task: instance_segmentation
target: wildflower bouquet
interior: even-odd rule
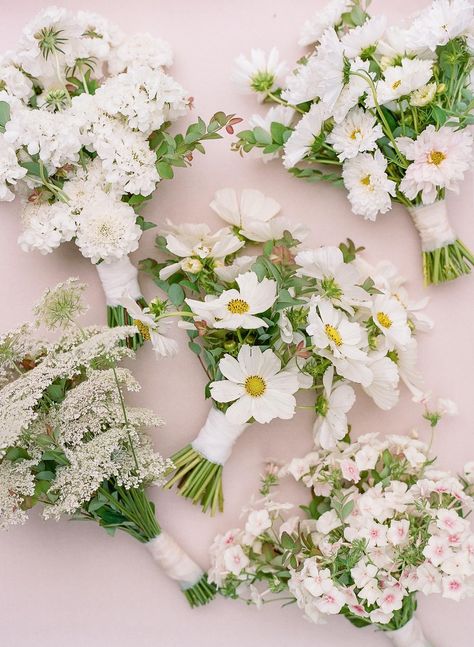
[[[27,521],[28,509],[40,505],[44,519],[67,517],[92,520],[102,526],[110,535],[120,529],[145,545],[158,565],[179,584],[191,606],[204,604],[214,597],[214,589],[203,572],[161,527],[156,519],[154,505],[144,490],[149,484],[161,485],[172,463],[154,451],[152,442],[144,429],[163,425],[161,418],[149,410],[130,406],[125,401],[125,391],[137,391],[140,387],[128,369],[117,367],[117,361],[133,355],[132,351],[121,344],[135,329],[131,327],[102,328],[98,327],[81,328],[74,322],[82,308],[81,293],[83,286],[71,280],[47,292],[36,310],[38,321],[50,327],[68,326],[58,340],[50,343],[41,342],[34,333],[34,325],[26,324],[0,337],[0,528]]]
[[[372,625],[384,631],[396,647],[430,647],[415,614],[418,594],[440,594],[446,598],[459,600],[474,592],[474,536],[466,516],[472,508],[473,465],[469,464],[462,479],[435,468],[426,443],[403,436],[369,434],[352,443],[346,439],[330,450],[317,450],[301,459],[295,459],[279,473],[288,473],[311,489],[311,502],[302,506],[306,516],[290,516],[292,505],[279,503],[269,495],[270,487],[278,482],[277,470],[273,469],[265,477],[262,492],[265,496],[251,507],[243,530],[235,529],[217,537],[212,545],[209,578],[224,596],[244,599],[259,606],[278,597],[295,602],[309,620],[319,623],[332,614],[343,614],[356,628]],[[439,417],[439,411],[429,415]]]
[[[185,167],[191,164],[194,150],[204,153],[203,141],[222,137],[218,131],[226,127],[232,133],[232,118],[219,111],[207,124],[201,119],[189,126],[185,134],[170,135],[171,124],[190,110],[192,100],[178,82],[163,71],[173,63],[169,44],[145,34],[127,36],[101,16],[83,11],[74,12],[50,6],[25,27],[18,49],[4,55],[0,62],[0,200],[14,200],[14,191],[21,196],[23,232],[18,243],[26,252],[35,249],[44,254],[51,252],[63,242],[74,240],[82,255],[96,265],[107,298],[109,326],[132,323],[118,299],[125,293],[145,306],[137,280],[137,272],[127,255],[137,249],[142,231],[154,226],[138,214],[141,206],[151,198],[160,180],[173,178],[173,167]],[[136,335],[132,341],[134,348],[140,340]]]
[[[249,120],[251,128],[239,133],[234,148],[242,153],[257,150],[267,159],[281,156],[284,165],[294,176],[311,181],[324,180],[346,187],[353,212],[370,220],[390,210],[393,200],[406,206],[420,235],[423,254],[423,271],[426,284],[444,282],[470,272],[474,256],[457,237],[448,219],[445,199],[447,191],[455,189],[472,163],[472,136],[467,127],[474,122],[471,77],[473,66],[473,6],[471,0],[437,0],[411,20],[409,28],[388,26],[385,16],[370,17],[361,0],[331,0],[325,9],[305,24],[299,44],[311,47],[290,76],[284,76],[286,66],[280,62],[276,48],[267,57],[262,50],[253,50],[250,59],[240,56],[237,60],[237,79],[246,89],[256,93],[261,101],[275,104],[264,117],[256,115]]]
[[[205,225],[172,225],[156,239],[158,248],[167,257],[163,263],[149,259],[141,265],[164,291],[176,309],[172,312],[166,302],[154,300],[153,311],[133,316],[149,329],[156,347],[168,344],[163,328],[175,314],[184,318],[189,337],[189,349],[198,356],[207,377],[206,395],[213,403],[206,421],[195,440],[172,457],[177,470],[165,487],[177,485],[181,494],[214,513],[223,509],[222,471],[236,440],[251,422],[268,423],[276,418],[290,420],[297,410],[295,395],[299,389],[310,389],[315,393],[312,405],[305,407],[317,415],[313,433],[324,448],[331,447],[347,433],[347,414],[356,400],[354,386],[359,384],[381,409],[391,409],[398,401],[400,377],[420,397],[421,378],[417,370],[417,331],[431,328],[431,322],[421,311],[426,302],[411,303],[395,268],[387,263],[374,268],[357,258],[353,243],[304,250],[300,244],[306,234],[303,227],[279,215],[279,204],[255,190],[244,190],[239,198],[234,190],[218,190],[210,207],[230,225],[214,233]]]

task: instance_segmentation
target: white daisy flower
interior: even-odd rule
[[[421,12],[413,22],[410,30],[410,34],[414,47],[421,51],[427,48],[434,52],[438,46],[444,45],[457,36],[466,34],[472,25],[474,8],[471,0],[434,0],[430,6]]]
[[[314,438],[317,445],[319,444],[323,449],[330,449],[336,447],[336,442],[342,439],[347,433],[347,413],[352,407],[355,402],[355,393],[352,387],[340,381],[333,385],[334,367],[329,367],[325,372],[323,378],[324,393],[317,399],[316,408],[318,415],[313,427]]]
[[[369,366],[373,374],[373,380],[369,386],[363,386],[364,391],[371,397],[377,406],[384,410],[389,410],[398,402],[399,396],[398,384],[399,382],[399,375],[396,363],[386,356],[373,359],[369,358]]]
[[[299,267],[296,273],[299,276],[307,276],[315,278],[321,281],[322,296],[332,301],[339,306],[355,305],[367,299],[367,292],[358,285],[360,281],[359,273],[353,264],[345,263],[342,252],[338,247],[330,246],[324,246],[319,249],[303,250],[296,255],[295,262]]]
[[[350,11],[352,7],[352,0],[331,0],[311,18],[304,23],[298,43],[303,46],[318,42],[325,30],[329,27],[336,27],[341,21],[343,14]]]
[[[366,51],[372,48],[374,49],[378,42],[382,37],[385,31],[387,20],[385,16],[377,16],[367,20],[361,25],[350,30],[341,39],[344,49],[345,56],[350,59],[354,58],[361,55]]]
[[[315,83],[313,87],[314,97],[319,97],[326,106],[329,112],[332,110],[344,86],[344,48],[334,29],[331,28],[326,30],[322,35],[315,59]]]
[[[432,71],[433,61],[429,60],[402,58],[400,64],[387,67],[384,71],[384,77],[376,83],[376,89],[377,101],[382,105],[408,95],[426,85],[432,77]],[[374,107],[375,104],[373,95],[370,91],[367,96],[366,103],[367,107]]]
[[[311,303],[308,315],[307,333],[311,336],[314,346],[319,349],[329,349],[332,355],[337,358],[347,358],[366,361],[367,357],[366,353],[359,348],[364,344],[363,330],[358,322],[350,322],[344,312],[335,308],[330,301],[319,299]]]
[[[262,49],[252,49],[250,55],[250,59],[241,54],[236,60],[236,69],[234,75],[234,79],[243,90],[248,93],[256,92],[260,101],[263,101],[266,95],[280,86],[286,70],[287,65],[279,60],[279,52],[275,47],[271,49],[268,55]]]
[[[221,381],[212,382],[210,386],[211,396],[215,401],[224,403],[233,402],[227,410],[226,415],[233,424],[243,424],[253,419],[260,423],[266,423],[276,418],[291,419],[295,412],[296,401],[293,394],[299,389],[297,376],[293,373],[281,369],[281,362],[271,349],[262,352],[260,348],[243,345],[236,359],[227,354],[219,363],[219,368],[225,379]]]
[[[345,119],[340,123],[335,125],[332,131],[327,138],[327,142],[332,144],[341,161],[355,157],[358,153],[375,150],[377,146],[376,142],[384,135],[381,127],[377,122],[374,116],[369,112],[357,107],[350,110]]]
[[[293,120],[295,112],[292,108],[278,105],[270,108],[264,116],[257,114],[251,116],[248,121],[250,128],[258,127],[271,134],[271,123],[277,123],[285,126],[289,126]],[[262,148],[254,148],[255,154],[262,159],[265,163],[279,156],[279,151],[271,154],[264,153]]]
[[[373,73],[370,72],[370,62],[367,60],[363,61],[359,56],[350,61],[348,80],[346,82],[340,93],[333,110],[333,116],[336,123],[342,122],[351,108],[357,105],[360,99],[364,94],[369,92],[369,85],[367,77],[373,78]]]
[[[472,135],[468,130],[456,131],[449,127],[443,126],[437,131],[433,125],[429,125],[415,140],[405,137],[397,138],[397,144],[401,151],[412,163],[407,169],[405,175],[400,184],[400,190],[411,200],[415,199],[420,191],[423,204],[431,204],[438,198],[438,188],[445,188],[449,190],[456,190],[457,182],[463,179],[465,173],[469,168],[472,157]]]
[[[277,215],[281,208],[278,202],[271,198],[267,197],[258,190],[250,189],[245,189],[241,192],[240,201],[237,193],[234,189],[226,188],[217,191],[212,202],[210,204],[211,209],[221,218],[228,223],[239,230],[239,234],[251,240],[252,240],[252,233],[259,224],[269,221]]]
[[[404,348],[409,342],[411,338],[411,332],[407,320],[407,314],[405,309],[396,298],[381,294],[383,295],[376,295],[373,300],[371,309],[373,321],[377,327],[383,334],[392,348]]]
[[[427,105],[432,102],[436,94],[437,90],[437,83],[428,83],[412,93],[410,99],[410,105],[417,107],[422,107]]]
[[[153,313],[153,302],[150,303],[148,307],[142,309],[135,300],[128,296],[124,296],[120,301],[120,305],[124,307],[132,318],[135,325],[145,341],[151,341],[153,349],[157,355],[165,357],[174,356],[178,351],[178,343],[173,339],[167,337],[165,333],[171,324],[171,321],[164,318],[159,320]]]
[[[410,30],[396,25],[389,25],[384,34],[378,43],[376,51],[383,59],[383,61],[391,62],[398,58],[415,55],[415,49],[413,45],[413,39]]]
[[[277,285],[275,281],[265,278],[260,282],[254,272],[250,271],[238,276],[236,280],[239,289],[225,290],[216,298],[204,302],[187,298],[186,302],[195,315],[210,323],[215,328],[223,328],[231,330],[242,328],[249,330],[269,326],[266,322],[256,315],[264,312],[272,306],[277,297],[276,289]]]
[[[297,124],[292,134],[284,145],[283,165],[287,168],[293,167],[307,155],[311,152],[311,148],[314,143],[316,138],[320,135],[325,119],[329,116],[326,107],[323,103],[316,103],[311,106],[309,111],[303,116]]]
[[[345,186],[348,191],[348,198],[351,203],[352,209],[355,214],[361,215],[366,219],[375,220],[378,213],[385,213],[391,209],[391,197],[396,195],[396,185],[386,174],[387,161],[380,151],[376,150],[375,154],[365,153],[360,153],[355,157],[344,162],[342,174]]]

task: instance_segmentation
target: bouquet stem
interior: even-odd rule
[[[134,320],[123,306],[119,305],[107,305],[107,324],[110,328],[124,326],[134,325]],[[144,341],[142,334],[138,333],[129,337],[123,344],[135,351],[143,345]],[[136,301],[142,307],[146,307],[147,303],[143,297],[139,297]]]
[[[446,204],[445,200],[441,200],[429,205],[415,206],[408,209],[421,238],[423,259],[423,271],[425,285],[437,284],[452,280],[469,273],[474,265],[474,255],[456,236],[448,220]]]

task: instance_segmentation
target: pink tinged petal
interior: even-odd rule
[[[219,368],[224,377],[233,382],[241,384],[245,381],[246,375],[242,369],[242,367],[238,360],[227,353],[219,362]]]
[[[241,397],[246,392],[243,386],[227,380],[213,382],[210,386],[211,396],[216,402],[231,402]]]

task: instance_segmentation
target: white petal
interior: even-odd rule
[[[239,357],[239,361],[227,353],[219,362],[219,368],[222,374],[229,380],[233,382],[242,384],[245,380],[246,375],[242,369]]]
[[[239,206],[236,192],[234,189],[224,188],[216,192],[214,199],[210,204],[211,209],[224,220],[232,225],[241,226],[241,222]]]
[[[241,397],[245,393],[243,385],[226,380],[212,382],[210,386],[211,396],[216,402],[231,402]]]

